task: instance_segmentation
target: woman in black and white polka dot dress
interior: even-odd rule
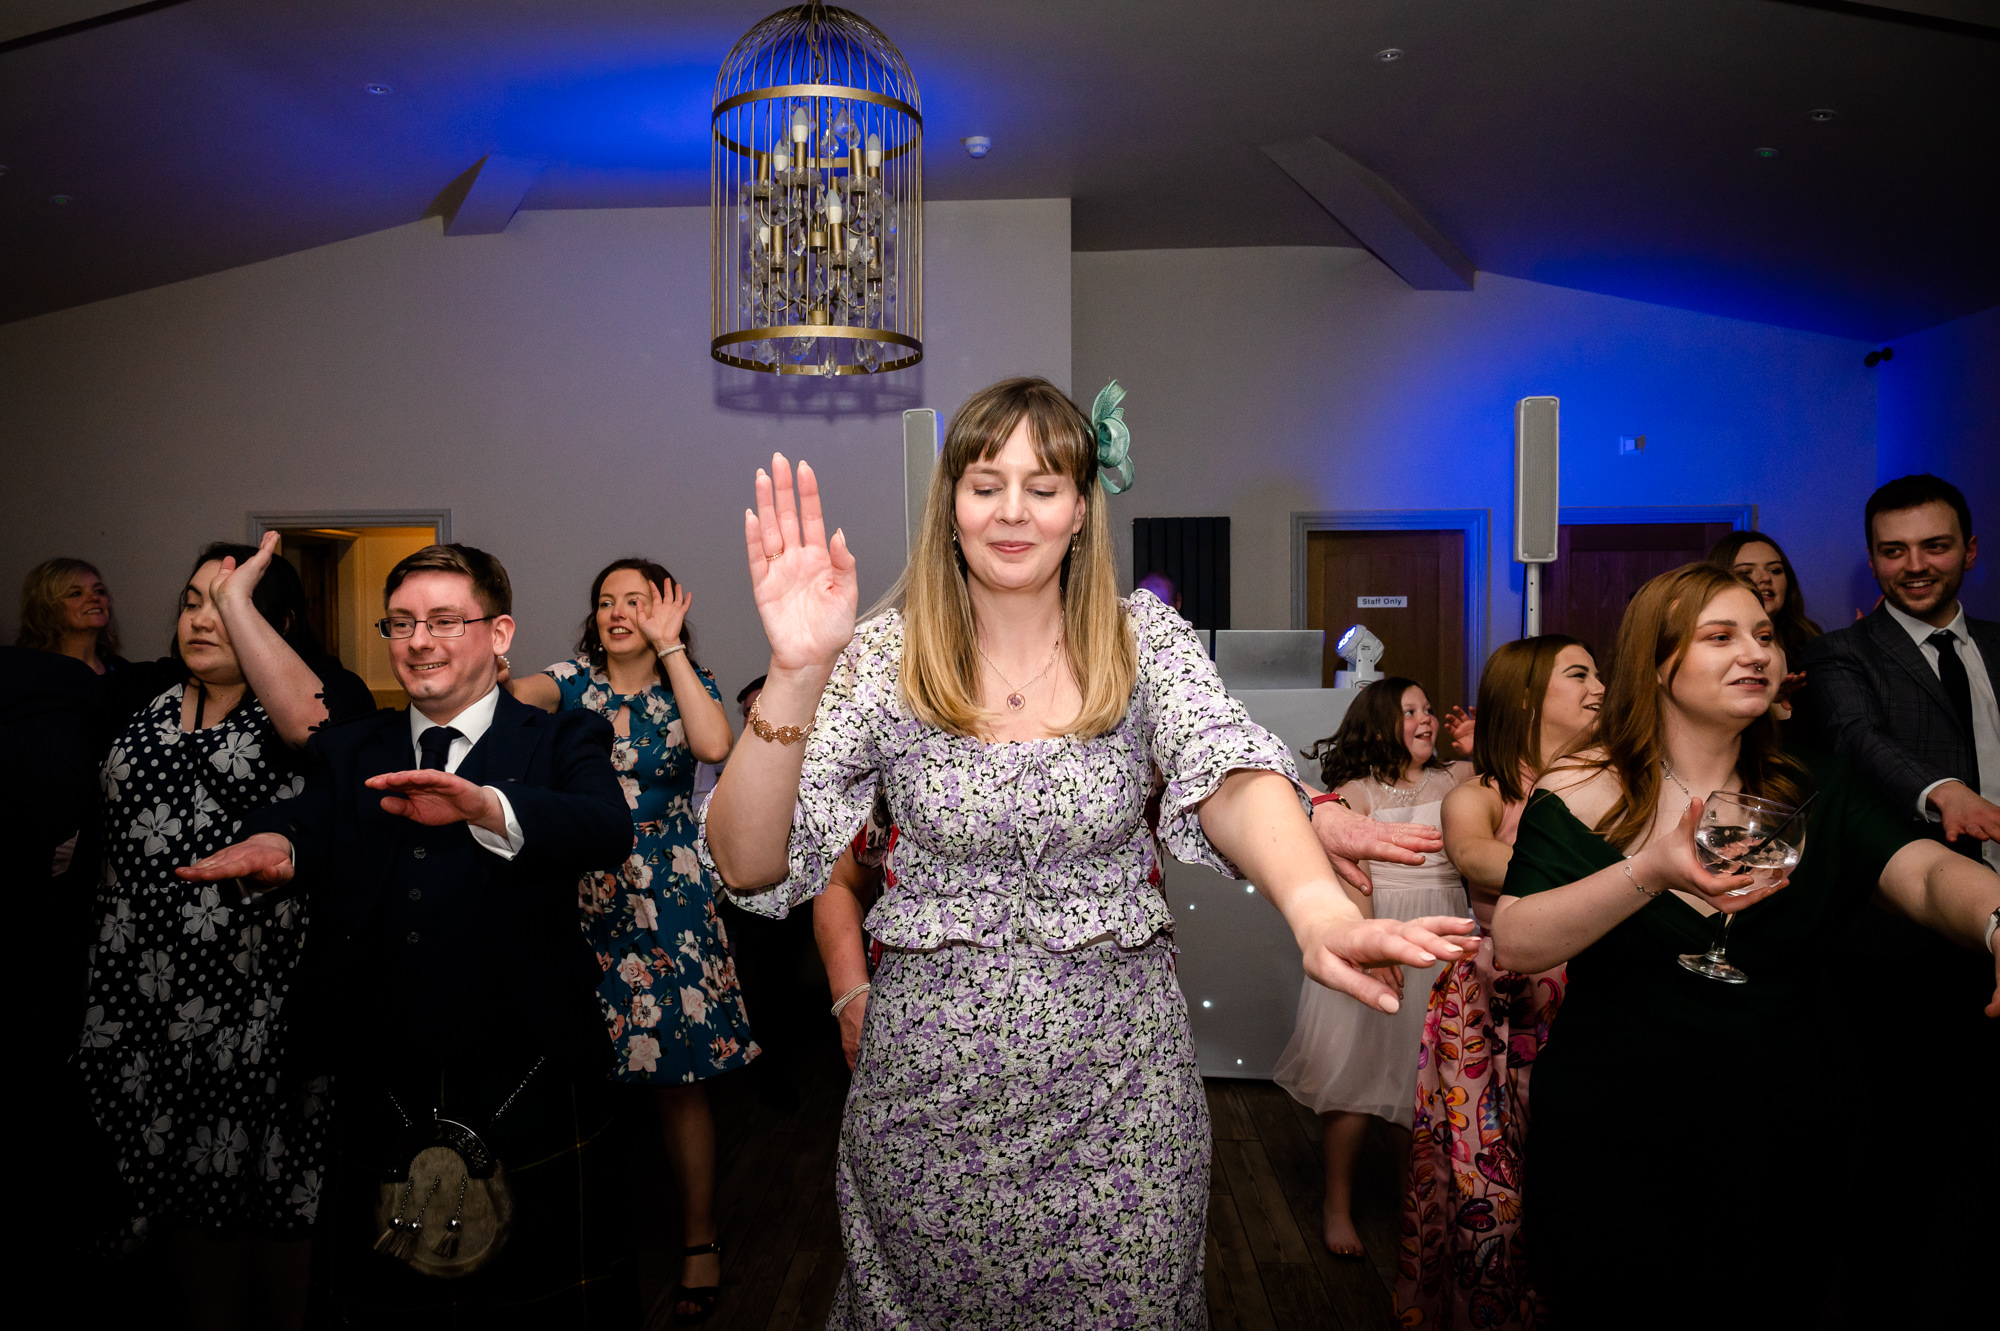
[[[240,1266],[211,1249],[216,1243],[253,1244],[278,1289],[295,1292],[303,1310],[304,1242],[315,1217],[326,1146],[324,1081],[304,1081],[285,1062],[286,1011],[307,931],[307,902],[298,896],[245,900],[233,884],[185,883],[173,871],[232,842],[246,813],[302,789],[297,752],[317,724],[374,706],[361,681],[325,657],[303,622],[305,602],[298,576],[276,551],[275,532],[258,549],[218,544],[204,550],[183,591],[175,649],[190,678],[154,699],[125,726],[102,768],[104,866],[78,1065],[95,1118],[113,1143],[128,1196],[123,1238],[127,1245],[172,1229],[197,1303],[230,1295],[199,1273]]]

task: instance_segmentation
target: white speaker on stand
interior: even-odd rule
[[[1555,561],[1558,550],[1559,498],[1559,399],[1552,396],[1530,396],[1517,401],[1515,412],[1514,558],[1525,565],[1523,612],[1523,637],[1538,636],[1542,630],[1542,565]]]

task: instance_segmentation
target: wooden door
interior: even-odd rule
[[[1585,643],[1606,671],[1625,607],[1639,587],[1658,574],[1704,558],[1711,547],[1734,528],[1730,523],[1689,523],[1565,524],[1558,529],[1558,558],[1544,573],[1543,631],[1568,634]]]
[[[1437,710],[1471,703],[1464,695],[1466,648],[1464,629],[1464,532],[1457,530],[1420,531],[1313,531],[1308,536],[1307,579],[1307,627],[1327,630],[1322,683],[1331,688],[1342,665],[1335,646],[1340,635],[1353,624],[1364,625],[1385,643],[1381,667],[1386,674],[1406,676],[1422,683]]]

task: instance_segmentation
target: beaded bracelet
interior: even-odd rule
[[[762,717],[760,709],[761,697],[753,699],[748,715],[748,720],[750,731],[762,740],[786,745],[802,743],[815,727],[816,721],[802,727],[785,725],[773,726]]]

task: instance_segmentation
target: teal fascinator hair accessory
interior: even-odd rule
[[[1119,494],[1129,489],[1134,483],[1135,475],[1130,453],[1130,433],[1124,421],[1121,403],[1126,393],[1114,379],[1099,392],[1090,412],[1090,421],[1095,440],[1099,479],[1108,493]]]

